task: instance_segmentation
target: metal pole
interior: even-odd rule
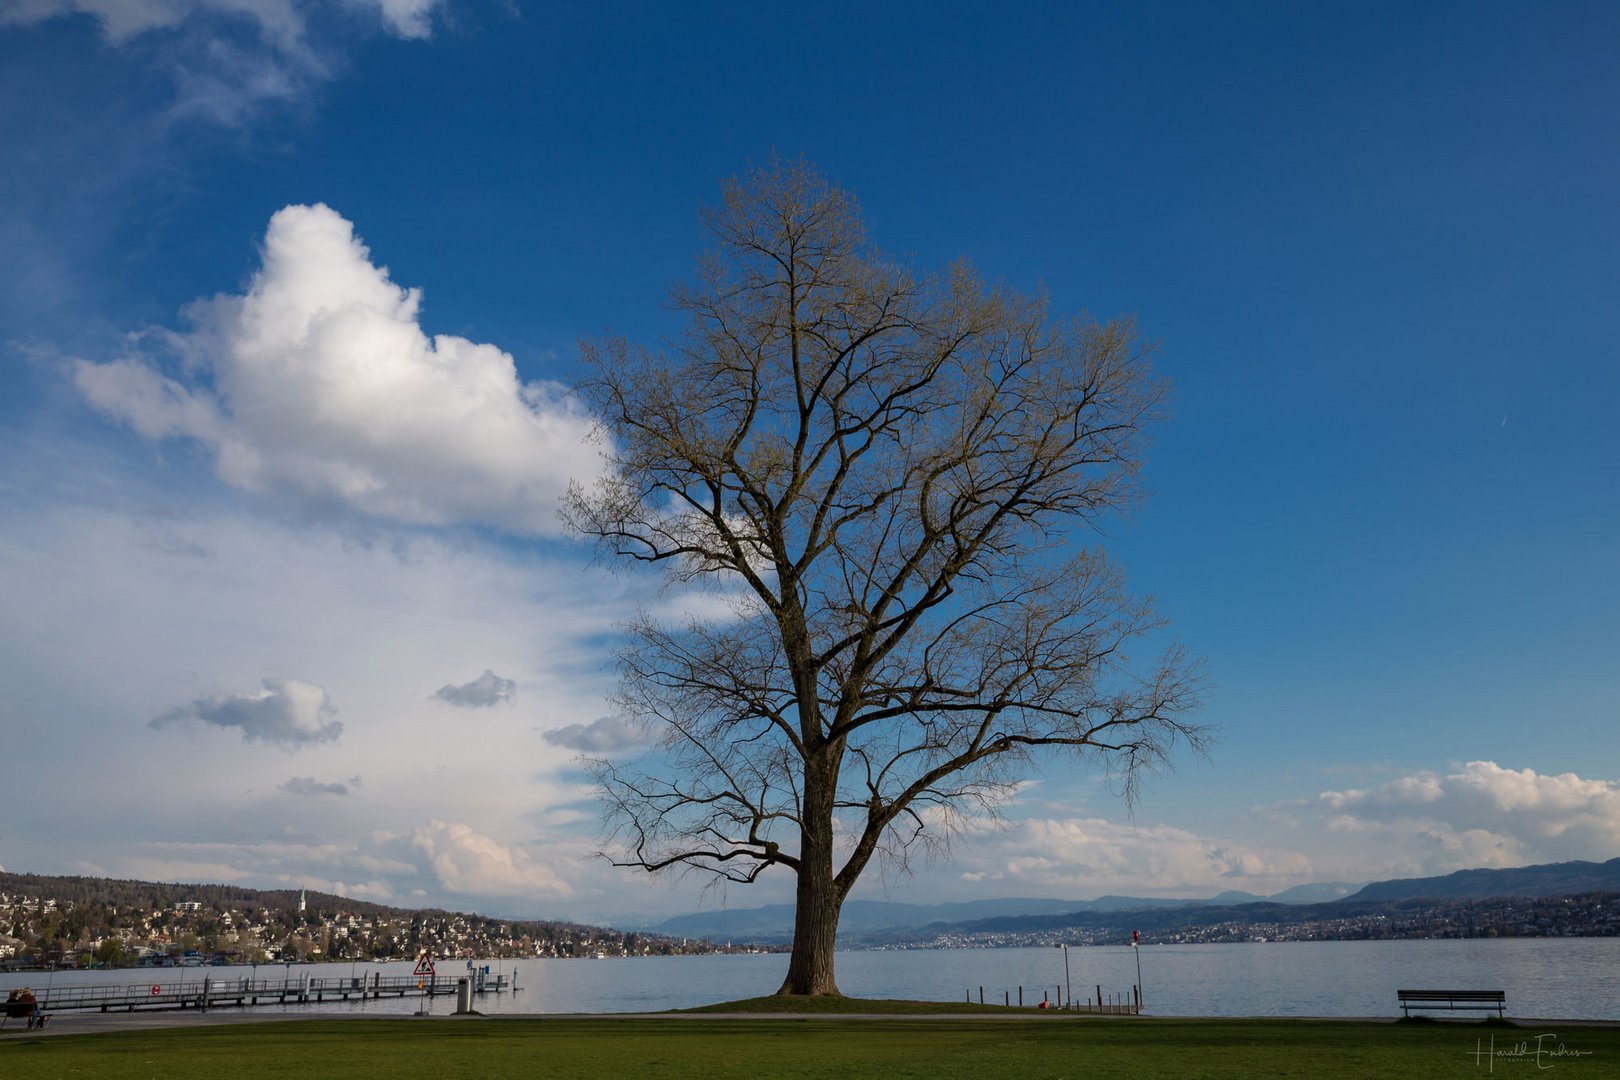
[[[1138,1007],[1140,1007],[1142,996],[1142,981],[1139,942],[1133,940],[1132,947],[1136,954],[1136,960],[1138,980],[1137,985]]]
[[[1072,1007],[1072,983],[1070,977],[1069,949],[1066,943],[1059,946],[1063,951],[1065,967],[1065,992],[1069,1002],[1069,1006]]]

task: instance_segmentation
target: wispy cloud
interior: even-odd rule
[[[5,197],[0,199],[0,249],[7,253],[7,273],[0,275],[0,323],[7,338],[56,342],[71,348],[115,334],[101,309],[118,289],[102,276],[107,259],[127,272],[128,249],[112,250],[136,233],[155,245],[173,243],[184,227],[152,209],[182,204],[196,186],[195,170],[211,151],[260,145],[265,131],[276,133],[262,148],[282,154],[320,108],[327,89],[353,70],[356,46],[382,35],[391,37],[397,50],[419,51],[449,6],[447,0],[0,0],[0,38],[7,60],[0,68],[0,127],[6,131]]]
[[[171,337],[194,377],[169,378],[144,358],[76,364],[75,384],[96,407],[151,439],[190,437],[213,450],[218,475],[233,486],[299,502],[307,509],[343,508],[394,521],[436,525],[475,522],[529,535],[558,533],[557,501],[571,479],[590,479],[602,469],[595,424],[558,384],[520,381],[512,357],[494,346],[444,334],[430,338],[419,325],[420,292],[394,284],[344,218],[324,205],[287,207],[270,219],[261,268],[243,296],[223,296],[191,306],[194,331]]]
[[[443,6],[440,0],[348,0],[353,6],[377,8],[385,25],[398,36],[408,38],[427,38],[431,34],[433,11]]]
[[[318,686],[292,679],[264,678],[260,690],[250,692],[208,696],[172,710],[149,722],[154,729],[197,723],[207,726],[240,729],[245,742],[263,741],[294,749],[302,746],[338,740],[343,729],[342,722],[330,719],[336,712],[325,690]]]
[[[404,39],[426,39],[432,34],[433,14],[444,6],[441,0],[16,0],[0,9],[0,25],[29,25],[76,15],[95,20],[107,47],[141,55],[153,69],[166,71],[177,93],[169,111],[175,119],[202,118],[228,127],[243,124],[261,104],[296,99],[331,76],[340,47],[336,42],[323,40],[315,29],[325,15],[349,10],[371,13],[381,30]]]
[[[358,775],[347,782],[319,782],[313,777],[293,777],[279,786],[279,790],[291,794],[303,796],[324,795],[345,796],[349,795],[351,783],[357,785],[359,781]]]
[[[433,698],[461,707],[490,707],[503,702],[509,702],[515,697],[516,681],[498,676],[492,670],[486,669],[478,679],[462,685],[445,685],[434,694]]]
[[[309,7],[294,0],[15,0],[0,12],[0,24],[29,24],[72,15],[87,15],[95,20],[110,43],[121,44],[148,32],[173,30],[192,19],[222,17],[252,26],[259,36],[282,45],[302,38],[306,19],[300,9]]]
[[[587,724],[577,723],[544,732],[541,737],[550,744],[590,754],[612,754],[647,744],[647,737],[637,726],[619,717],[606,716]]]

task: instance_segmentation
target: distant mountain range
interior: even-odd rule
[[[1319,903],[1348,897],[1359,887],[1345,882],[1298,886],[1269,897],[1233,890],[1206,899],[1156,898],[1108,895],[1091,900],[1005,898],[926,905],[881,901],[852,900],[845,903],[840,924],[840,936],[851,943],[867,939],[895,940],[910,931],[936,933],[955,926],[1002,919],[1031,918],[1046,919],[1148,909],[1177,909],[1202,906],[1221,907],[1266,902],[1291,905]],[[647,929],[665,936],[706,938],[721,943],[728,941],[773,944],[791,940],[795,907],[789,903],[752,908],[726,909],[685,914],[651,925]]]
[[[1367,901],[1386,901],[1419,898],[1472,900],[1504,897],[1527,898],[1563,896],[1592,892],[1620,891],[1620,857],[1602,863],[1575,861],[1501,869],[1469,869],[1438,877],[1390,880],[1368,884],[1350,899]]]
[[[1138,912],[1155,925],[1168,925],[1179,910],[1191,917],[1274,918],[1286,909],[1288,920],[1335,917],[1346,911],[1417,900],[1471,900],[1556,897],[1596,892],[1620,892],[1620,857],[1601,863],[1579,861],[1502,869],[1472,869],[1435,877],[1381,881],[1362,886],[1339,882],[1298,886],[1267,897],[1235,890],[1205,899],[1105,896],[1090,900],[1010,898],[927,905],[855,900],[845,903],[840,929],[841,939],[849,944],[891,943],[936,937],[949,932],[1017,931],[1103,923],[1113,913]],[[794,910],[791,904],[690,913],[665,920],[647,929],[667,936],[707,938],[716,942],[778,944],[791,940]]]

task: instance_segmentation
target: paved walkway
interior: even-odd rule
[[[0,1033],[0,1043],[16,1039],[57,1037],[120,1031],[142,1031],[253,1023],[299,1023],[314,1020],[392,1020],[397,1022],[503,1020],[553,1021],[564,1020],[628,1021],[641,1020],[700,1021],[710,1020],[747,1021],[759,1020],[812,1022],[845,1021],[933,1022],[1045,1020],[1049,1021],[1097,1019],[1087,1014],[1054,1012],[942,1013],[901,1014],[891,1013],[710,1013],[502,1014],[485,1017],[439,1013],[425,1018],[408,1014],[304,1013],[294,1015],[250,1009],[215,1009],[204,1012],[193,1010],[169,1010],[158,1012],[65,1012],[53,1015],[44,1030],[26,1030],[21,1020],[9,1022]],[[1519,1028],[1620,1027],[1620,1020],[1556,1020],[1509,1017]],[[1178,1019],[1301,1021],[1336,1021],[1362,1023],[1395,1023],[1399,1016],[1372,1017],[1263,1017],[1157,1018]],[[1466,1018],[1438,1022],[1468,1024]]]

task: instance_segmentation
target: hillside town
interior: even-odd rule
[[[258,891],[218,885],[183,885],[0,873],[0,971],[50,967],[156,967],[406,960],[427,951],[436,958],[594,958],[758,951],[744,938],[718,945],[709,940],[629,932],[559,921],[515,920],[436,910],[406,910],[305,890]],[[1301,905],[1194,906],[1060,916],[996,919],[849,942],[850,947],[888,949],[971,948],[1121,944],[1139,929],[1144,943],[1167,944],[1464,938],[1620,936],[1620,892],[1594,891],[1572,896]]]
[[[587,957],[667,955],[716,951],[707,941],[674,939],[561,922],[498,919],[457,912],[400,910],[307,891],[259,892],[213,886],[188,886],[0,875],[0,969],[209,966],[244,964],[377,961],[410,959],[425,950],[436,958]]]
[[[971,948],[1070,945],[1112,945],[1131,940],[1131,930],[1139,928],[1144,942],[1168,944],[1525,937],[1620,937],[1620,893],[1596,892],[1576,896],[1474,900],[1424,900],[1361,906],[1367,910],[1345,910],[1339,905],[1281,908],[1277,905],[1261,905],[1248,909],[1178,909],[1112,913],[1113,918],[1089,925],[1058,926],[1045,919],[1040,927],[961,927],[916,941],[888,943],[884,948]]]

